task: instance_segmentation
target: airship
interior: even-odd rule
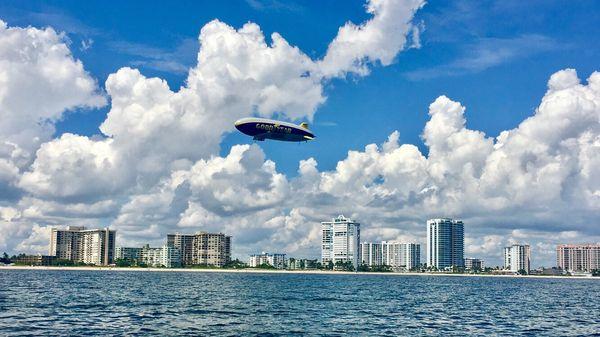
[[[281,141],[298,142],[313,140],[315,136],[308,128],[308,123],[302,123],[298,125],[287,122],[261,118],[244,118],[235,122],[235,127],[241,132],[247,135],[252,136],[255,141],[264,141],[265,139],[269,139]]]

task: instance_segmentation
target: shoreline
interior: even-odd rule
[[[438,277],[442,276],[453,277],[486,277],[509,278],[526,278],[549,279],[573,279],[588,280],[593,279],[600,280],[600,277],[568,276],[561,275],[557,276],[551,275],[505,275],[483,274],[461,274],[439,273],[391,272],[358,272],[340,271],[318,270],[279,270],[257,269],[232,269],[172,268],[151,268],[107,267],[100,266],[96,267],[81,266],[77,267],[45,266],[0,266],[0,270],[32,270],[55,271],[86,271],[141,272],[190,272],[219,273],[258,274],[294,274],[317,275],[358,275],[356,276],[371,275],[402,276],[431,276]]]

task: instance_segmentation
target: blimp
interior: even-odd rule
[[[249,136],[252,136],[255,141],[263,141],[267,139],[292,142],[300,142],[312,140],[316,137],[308,128],[308,123],[302,123],[298,125],[287,122],[262,118],[243,118],[235,122],[235,127],[241,132]]]

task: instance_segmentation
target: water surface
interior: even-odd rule
[[[563,336],[600,335],[600,280],[421,276],[219,273],[91,271],[0,270],[0,336],[47,336],[78,335],[101,336],[124,335],[141,336],[204,335],[233,336],[244,335],[279,336],[302,335],[331,336],[351,335],[380,336],[432,335],[457,336],[468,334],[479,336]]]

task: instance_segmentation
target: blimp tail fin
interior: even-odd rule
[[[308,123],[304,122],[300,124],[300,128],[301,127],[305,129],[308,129],[309,127]]]

